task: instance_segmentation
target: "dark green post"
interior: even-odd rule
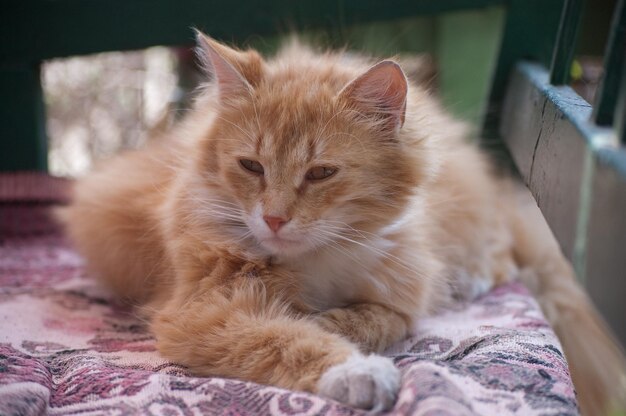
[[[568,85],[570,78],[570,72],[576,48],[575,45],[583,13],[583,0],[567,0],[562,12],[555,48],[551,62],[550,75],[550,82],[554,85]]]
[[[613,19],[611,25],[611,30],[604,58],[604,75],[596,97],[594,108],[593,118],[596,124],[609,126],[613,124],[613,118],[620,88],[619,86],[623,73],[626,69],[626,0],[618,0],[614,10]]]
[[[524,59],[536,60],[547,67],[551,63],[559,24],[565,0],[509,0],[504,32],[499,54],[497,66],[494,75],[486,114],[483,125],[483,137],[490,141],[499,137],[500,112],[508,80],[515,63]]]
[[[0,170],[5,171],[29,170],[47,171],[47,143],[45,127],[44,107],[40,82],[39,65],[34,65],[30,67],[18,65],[14,67],[8,66],[0,67],[0,118]]]

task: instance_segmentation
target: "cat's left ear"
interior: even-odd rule
[[[221,100],[225,100],[251,92],[253,88],[260,80],[263,63],[262,59],[258,53],[252,50],[246,51],[242,51],[236,50],[220,43],[211,38],[200,31],[196,31],[197,47],[197,54],[207,74],[213,81],[217,83]]]
[[[344,101],[349,106],[354,107],[357,112],[380,122],[381,129],[387,133],[395,133],[404,125],[408,87],[406,77],[398,64],[390,60],[385,60],[373,66],[366,72],[348,84],[339,94],[339,99]]]

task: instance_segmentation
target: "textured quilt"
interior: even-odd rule
[[[154,340],[143,323],[128,309],[118,304],[84,272],[83,262],[48,219],[48,207],[62,199],[64,183],[35,175],[0,176],[0,415],[62,414],[249,415],[354,415],[365,413],[314,395],[236,380],[193,377],[182,367],[162,359],[154,349]],[[574,390],[559,343],[535,302],[523,286],[515,283],[498,288],[468,304],[460,304],[439,316],[422,320],[415,330],[416,336],[392,347],[388,352],[402,372],[402,388],[391,414],[438,415],[578,415]]]

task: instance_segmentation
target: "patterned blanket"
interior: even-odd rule
[[[22,195],[6,183],[33,181],[33,175],[0,176],[0,415],[62,414],[249,415],[353,415],[365,413],[314,395],[230,379],[193,377],[182,367],[162,359],[154,349],[154,340],[143,323],[85,274],[82,261],[48,219],[48,207],[59,199],[39,191]],[[391,348],[388,352],[402,372],[402,389],[391,415],[578,415],[574,390],[559,343],[535,302],[523,286],[513,283],[496,289],[469,304],[460,304],[444,314],[421,321],[415,331],[418,335]],[[64,185],[49,178],[35,176],[35,184],[46,183],[45,189]]]

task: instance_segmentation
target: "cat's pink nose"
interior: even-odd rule
[[[267,216],[267,215],[263,217],[263,218],[269,227],[272,231],[276,232],[285,224],[290,220],[281,217],[271,216]]]

